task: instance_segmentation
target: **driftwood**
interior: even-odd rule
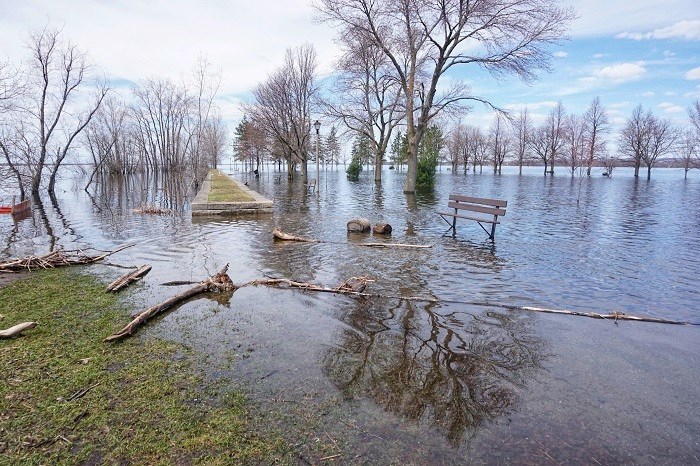
[[[345,243],[317,240],[317,239],[301,237],[282,232],[277,226],[273,231],[274,238],[283,241],[317,243],[336,244],[350,244],[356,246],[366,247],[385,248],[397,247],[400,248],[416,248],[421,249],[428,248],[432,248],[433,244],[427,245],[419,245],[399,243],[354,243],[356,242]]]
[[[282,232],[277,226],[273,231],[273,236],[277,239],[285,241],[306,242],[319,242],[318,240],[297,236]]]
[[[371,227],[369,220],[365,218],[355,218],[347,222],[347,232],[366,232],[370,231]]]
[[[144,265],[139,268],[120,277],[115,280],[106,287],[105,291],[110,292],[115,292],[120,290],[144,276],[149,273],[151,269],[151,265]]]
[[[131,335],[142,325],[152,317],[162,312],[187,299],[202,293],[210,291],[235,291],[236,287],[227,274],[228,263],[222,270],[213,276],[208,278],[192,288],[150,308],[149,308],[135,316],[133,320],[118,332],[102,340],[106,342],[119,340]]]
[[[433,246],[432,244],[426,245],[420,245],[397,243],[352,243],[358,246],[366,247],[383,248],[389,248],[393,247],[398,248],[416,248],[420,249],[423,248],[432,248]]]
[[[171,214],[171,210],[146,205],[139,207],[133,209],[133,212],[137,213],[146,214],[163,215],[161,214]]]
[[[5,339],[14,337],[20,335],[23,331],[34,328],[38,325],[37,322],[24,322],[11,327],[5,330],[0,331],[0,339]]]
[[[680,325],[700,325],[700,323],[696,323],[651,317],[630,315],[620,312],[615,312],[608,314],[604,314],[593,312],[575,311],[559,309],[551,309],[528,306],[516,306],[493,302],[476,301],[442,300],[434,298],[415,296],[395,296],[364,292],[365,285],[373,281],[366,277],[353,277],[337,287],[331,287],[279,278],[274,278],[255,280],[236,287],[241,288],[247,286],[266,286],[280,288],[292,288],[315,292],[324,292],[368,298],[375,298],[394,299],[417,302],[462,304],[475,306],[496,307],[510,310],[548,313],[578,316],[600,319],[621,320]],[[346,286],[353,281],[357,282],[352,286]]]
[[[99,261],[128,247],[134,246],[134,244],[130,244],[121,247],[113,251],[108,251],[103,254],[95,256],[86,255],[82,250],[68,250],[70,251],[58,250],[54,251],[42,256],[30,256],[23,258],[11,259],[0,262],[0,272],[12,273],[40,269],[46,269],[65,266],[91,264]]]

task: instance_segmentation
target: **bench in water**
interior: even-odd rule
[[[456,222],[457,218],[472,220],[477,222],[485,232],[489,235],[489,239],[494,240],[496,225],[500,223],[498,218],[506,213],[507,200],[482,198],[451,194],[448,201],[448,208],[454,210],[450,212],[438,212],[439,215],[449,224],[454,236],[456,232]],[[490,231],[483,225],[485,224],[490,225]]]

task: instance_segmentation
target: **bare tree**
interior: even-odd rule
[[[688,109],[688,113],[691,124],[695,131],[696,136],[700,141],[700,100],[694,101],[692,106]]]
[[[298,162],[301,167],[302,182],[308,182],[307,162],[310,145],[311,125],[311,107],[317,93],[315,78],[316,53],[311,45],[304,45],[294,50],[287,48],[284,64],[265,81],[253,90],[254,102],[247,106],[247,112],[253,121],[262,128],[279,147],[288,165],[288,176],[293,177],[294,167]]]
[[[620,133],[618,148],[621,153],[626,156],[627,159],[632,161],[634,168],[634,176],[638,177],[642,161],[643,151],[643,147],[648,134],[649,119],[651,115],[650,112],[645,115],[641,104],[634,108],[630,117],[626,122]]]
[[[515,142],[515,154],[519,170],[519,174],[522,175],[522,170],[530,144],[530,138],[532,134],[532,126],[527,107],[520,112],[518,116],[513,122],[513,134]]]
[[[679,160],[684,170],[684,178],[687,178],[689,170],[693,168],[700,168],[700,145],[698,142],[698,137],[695,131],[691,130],[686,130],[683,135],[679,147]]]
[[[646,136],[643,142],[642,149],[642,159],[647,167],[647,180],[651,179],[651,171],[653,167],[659,159],[673,152],[678,141],[678,132],[672,123],[670,119],[659,118],[649,112],[648,119]]]
[[[158,171],[171,171],[185,168],[185,164],[192,139],[190,135],[191,120],[196,104],[195,99],[188,94],[184,86],[178,85],[168,79],[157,78],[147,80],[132,87],[132,92],[135,98],[132,109],[142,153],[149,168]]]
[[[446,145],[448,157],[453,172],[457,171],[459,163],[463,162],[465,173],[467,168],[469,158],[469,154],[467,144],[467,127],[460,122],[448,134],[446,140]]]
[[[15,103],[12,107],[10,119],[3,119],[3,152],[19,180],[28,181],[32,195],[38,195],[45,168],[50,165],[48,190],[53,193],[59,168],[70,152],[77,137],[87,126],[99,108],[109,90],[104,83],[96,83],[94,96],[85,95],[84,89],[90,87],[88,76],[89,67],[85,55],[77,47],[61,37],[61,30],[44,29],[30,32],[26,45],[31,55],[25,69],[26,80],[23,92],[13,95]],[[24,164],[25,173],[19,172],[17,160]]]
[[[605,109],[600,102],[600,99],[597,95],[591,102],[583,117],[586,147],[586,157],[585,162],[587,169],[587,176],[591,176],[591,169],[596,160],[605,153],[606,145],[605,136],[609,130],[609,123],[607,113]]]
[[[491,105],[485,98],[473,95],[463,81],[442,93],[438,93],[438,84],[443,76],[455,67],[474,65],[487,69],[495,76],[506,74],[516,74],[526,81],[534,80],[536,70],[549,67],[549,57],[547,46],[563,37],[566,25],[574,16],[571,10],[560,8],[554,1],[540,0],[489,0],[470,2],[459,0],[446,0],[439,2],[424,0],[320,0],[319,8],[325,18],[341,26],[340,34],[345,37],[366,39],[383,51],[393,66],[394,76],[400,84],[406,97],[406,119],[408,151],[408,171],[403,190],[408,193],[415,192],[417,173],[418,148],[430,121],[443,110],[471,101]]]
[[[545,160],[545,175],[548,173],[552,175],[554,174],[555,163],[557,162],[564,143],[564,135],[565,111],[562,103],[560,100],[555,107],[550,112],[543,127],[546,132],[546,140],[549,145],[548,151],[549,157],[549,170],[547,170],[548,166],[547,160]]]
[[[506,127],[505,118],[500,112],[497,113],[489,131],[489,138],[488,143],[491,148],[493,157],[492,158],[494,174],[501,174],[502,165],[505,159],[512,149],[510,135]]]
[[[578,167],[582,167],[588,160],[584,160],[584,151],[586,150],[585,141],[585,128],[583,118],[575,114],[571,114],[566,117],[564,122],[563,135],[564,142],[563,147],[566,155],[567,163],[573,177]]]
[[[487,158],[489,150],[489,145],[486,137],[480,128],[476,127],[469,127],[467,135],[467,142],[473,165],[473,171],[476,172],[477,164],[479,166],[481,174],[483,171],[483,166]]]
[[[342,122],[352,132],[365,135],[370,141],[374,157],[374,181],[381,181],[381,168],[393,131],[403,118],[404,110],[400,104],[403,95],[401,86],[391,75],[391,66],[385,54],[370,41],[360,38],[356,40],[343,40],[346,50],[337,67],[340,72],[333,90],[333,99],[325,102],[325,110],[328,115]]]
[[[550,136],[546,126],[542,125],[533,129],[529,138],[529,146],[533,151],[543,162],[545,167],[544,174],[548,174],[547,168],[550,158],[551,145],[549,140]]]
[[[196,93],[194,97],[194,105],[196,109],[192,121],[192,127],[189,133],[192,143],[187,145],[190,151],[189,161],[193,169],[202,166],[217,165],[218,155],[214,156],[211,151],[219,154],[222,149],[216,145],[222,140],[220,116],[213,116],[213,101],[218,91],[221,80],[220,72],[212,72],[210,63],[206,57],[202,55],[198,58],[193,69],[193,87]],[[200,160],[204,156],[204,161]]]

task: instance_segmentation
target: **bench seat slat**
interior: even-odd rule
[[[468,203],[458,202],[448,202],[448,208],[471,211],[481,213],[499,216],[506,213],[505,209],[485,206],[472,204]]]
[[[456,214],[453,212],[448,213],[446,212],[438,212],[439,216],[440,215],[459,218],[472,220],[483,223],[496,224],[500,224],[500,222],[499,221],[495,221],[491,219],[485,219],[472,216]]]
[[[475,197],[459,195],[455,194],[451,194],[449,197],[450,201],[464,202],[477,204],[481,204],[489,206],[502,207],[507,207],[507,201],[505,200],[484,198]]]

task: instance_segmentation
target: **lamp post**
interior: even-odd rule
[[[320,120],[315,120],[314,125],[316,132],[316,184],[315,188],[317,196],[318,196],[320,184],[319,161],[319,141],[320,137],[319,133],[321,125]]]

